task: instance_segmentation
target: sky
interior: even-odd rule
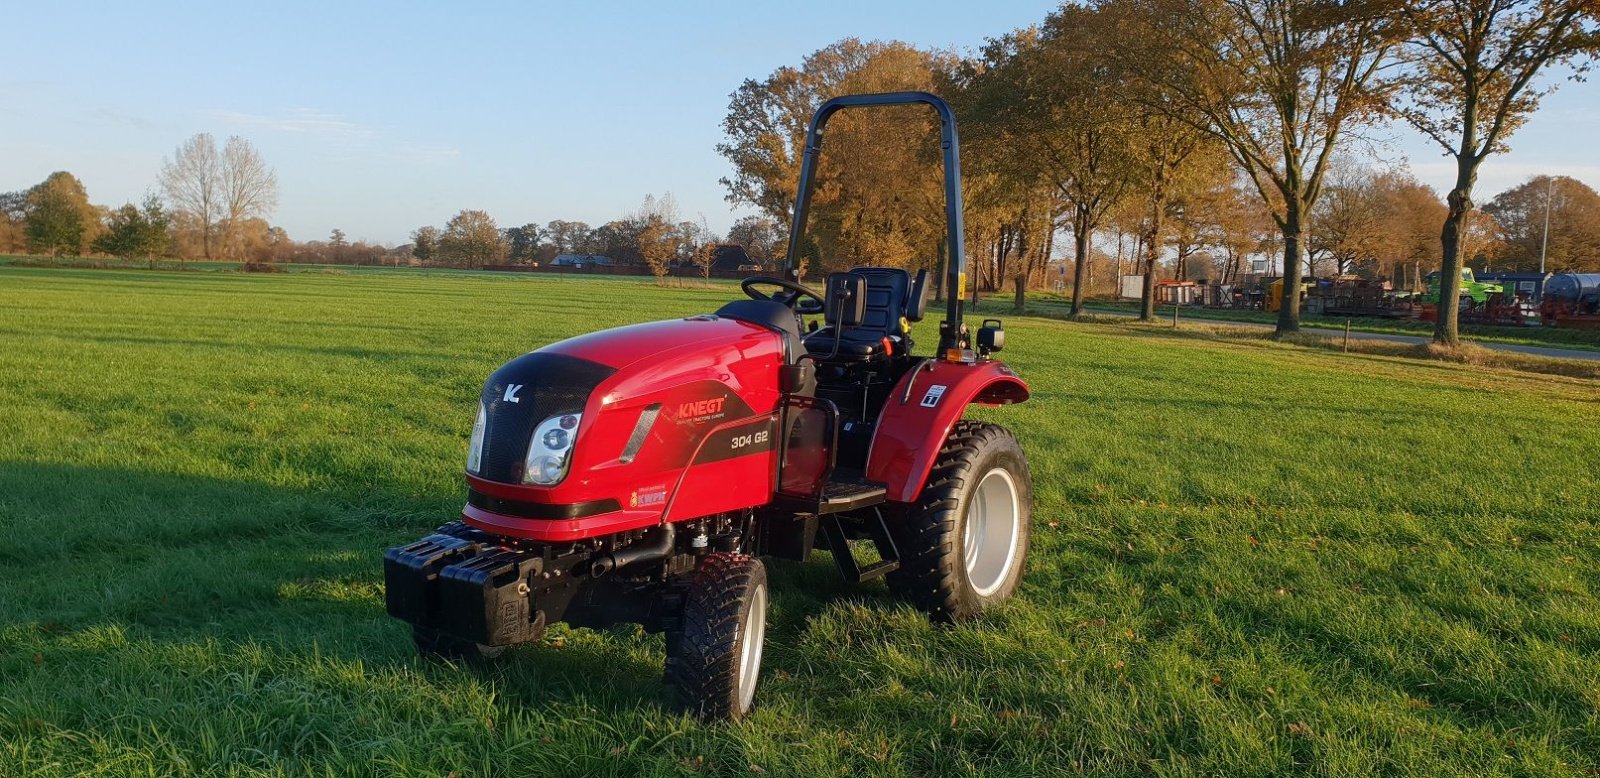
[[[313,3],[24,3],[6,11],[7,67],[0,80],[0,192],[29,187],[59,169],[83,179],[93,202],[115,206],[155,190],[162,160],[195,132],[245,136],[279,174],[279,205],[271,219],[297,240],[324,239],[337,227],[352,240],[397,244],[423,224],[441,225],[463,207],[487,210],[503,227],[565,218],[599,225],[638,207],[645,194],[673,193],[683,214],[723,231],[741,213],[726,202],[719,180],[731,171],[714,149],[730,94],[744,78],[759,78],[841,38],[895,39],[926,47],[973,51],[987,38],[1040,21],[1054,5],[1037,0],[624,3],[426,3],[325,1]],[[1479,203],[1535,174],[1571,175],[1600,190],[1600,86],[1568,82],[1512,140],[1512,152],[1485,162],[1476,194]],[[1416,175],[1443,192],[1453,180],[1453,165],[1412,131],[1396,128],[1371,132],[1379,158],[1408,161]]]

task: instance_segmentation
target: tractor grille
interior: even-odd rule
[[[586,360],[561,354],[533,352],[508,362],[490,377],[483,390],[482,399],[486,413],[486,425],[479,476],[492,481],[515,484],[522,481],[524,464],[533,431],[540,422],[557,414],[581,412],[588,398],[598,384],[614,373],[614,369]]]

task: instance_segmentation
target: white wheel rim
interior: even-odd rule
[[[739,664],[738,689],[739,709],[741,713],[750,709],[753,703],[763,650],[767,605],[767,592],[765,584],[760,584],[752,592],[749,605],[741,626],[742,641]]]
[[[965,564],[969,583],[979,596],[990,596],[1000,589],[1009,577],[1016,559],[1020,534],[1020,515],[1016,487],[1011,475],[1004,468],[994,468],[985,475],[968,500],[963,541]]]

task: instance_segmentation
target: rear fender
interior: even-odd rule
[[[898,502],[910,502],[917,499],[945,440],[970,404],[1001,406],[1025,401],[1031,395],[1028,386],[1002,362],[956,363],[930,360],[903,376],[880,415],[869,452],[866,473],[867,479],[887,484],[887,499]]]

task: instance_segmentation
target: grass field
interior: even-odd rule
[[[1600,757],[1600,382],[1254,343],[1172,338],[1151,330],[1020,318],[1009,322],[1007,358],[1035,387],[1030,403],[985,414],[1013,426],[1031,457],[1037,496],[1033,557],[1019,598],[981,622],[939,630],[877,585],[848,590],[826,560],[773,564],[775,603],[758,711],[739,725],[701,726],[670,711],[659,678],[661,639],[624,628],[602,633],[562,630],[480,672],[418,662],[404,627],[383,614],[380,552],[452,518],[465,496],[460,472],[480,381],[503,360],[545,342],[606,326],[711,309],[726,290],[659,289],[645,282],[440,273],[246,275],[0,267],[0,775],[835,775],[1595,775]]]

